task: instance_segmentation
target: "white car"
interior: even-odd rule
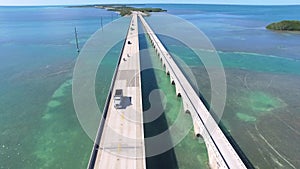
[[[114,97],[114,106],[117,110],[118,109],[122,108],[122,102],[123,94],[123,90],[121,89],[116,89]]]

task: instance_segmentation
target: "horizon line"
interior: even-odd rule
[[[4,5],[0,5],[0,7],[49,7],[54,6],[52,7],[65,6],[76,6],[95,5],[180,5],[178,4],[183,5],[223,5],[242,6],[300,6],[300,2],[299,4],[247,4],[229,3],[84,3],[82,4],[42,4],[30,4],[26,5],[22,4],[17,5],[19,4],[14,5],[10,4]]]

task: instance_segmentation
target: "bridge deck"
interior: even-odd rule
[[[142,106],[141,91],[140,68],[139,47],[137,14],[133,12],[133,14],[126,40],[121,57],[121,61],[116,76],[115,84],[113,87],[113,95],[117,88],[123,90],[123,103],[122,101],[123,108],[117,110],[114,106],[114,101],[112,96],[110,100],[106,119],[95,163],[94,168],[99,169],[118,169],[122,168],[133,169],[145,169],[145,158],[144,135],[143,127]],[[129,40],[132,43],[128,43]]]

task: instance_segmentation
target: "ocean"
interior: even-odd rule
[[[73,107],[72,98],[72,73],[77,54],[74,35],[74,27],[78,29],[79,46],[82,47],[92,34],[101,27],[101,17],[104,25],[120,17],[114,12],[91,8],[41,7],[0,7],[0,134],[0,168],[86,168],[93,143],[82,130]],[[299,168],[300,162],[298,158],[300,150],[298,144],[300,140],[299,122],[300,74],[300,33],[290,33],[275,32],[264,29],[266,25],[276,21],[300,18],[300,6],[241,6],[219,5],[186,5],[150,4],[135,6],[152,7],[160,7],[168,10],[168,13],[183,18],[197,26],[209,38],[216,49],[223,63],[226,75],[227,85],[227,99],[224,113],[221,121],[224,128],[230,135],[250,161],[255,168]],[[177,159],[177,163],[174,168],[197,168],[198,161],[205,168],[207,161],[204,144],[200,141],[195,141],[192,133],[187,137],[174,150]],[[185,54],[186,49],[171,39],[160,37],[166,47],[173,53],[178,55],[187,62],[195,75],[202,94],[206,100],[210,100],[210,86],[209,79],[202,64],[194,61],[195,56]],[[106,75],[99,75],[98,79],[105,79],[97,82],[96,92],[101,110],[106,97],[118,52],[122,46],[117,45],[114,49],[115,54],[113,58],[104,60]],[[157,80],[157,86],[165,90],[172,90],[166,80]],[[189,151],[199,155],[194,158],[187,158]],[[154,72],[158,79],[163,79],[164,75],[159,72]],[[170,124],[174,115],[170,114],[165,117]],[[175,100],[171,103],[176,108],[181,101]],[[190,147],[187,151],[183,151],[185,147]],[[168,111],[172,112],[172,105]],[[175,97],[169,93],[170,98]],[[196,143],[200,142],[198,148]]]

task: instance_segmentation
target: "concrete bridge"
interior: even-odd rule
[[[107,101],[103,113],[103,115],[94,145],[89,163],[88,168],[103,169],[115,169],[119,168],[136,169],[145,169],[146,167],[144,136],[143,124],[141,88],[140,67],[139,45],[138,32],[138,21],[137,13],[133,13],[132,17],[122,51],[114,77]],[[124,91],[120,108],[115,108],[113,95],[117,89]]]
[[[209,160],[209,164],[211,168],[227,168],[238,169],[246,167],[213,118],[176,63],[157,37],[140,13],[134,11],[129,27],[127,35],[118,64],[117,68],[114,75],[111,88],[107,100],[94,145],[89,163],[88,168],[105,169],[115,168],[142,169],[146,169],[146,161],[143,124],[142,100],[141,93],[140,64],[139,48],[138,29],[138,18],[140,18],[141,22],[155,49],[157,54],[165,68],[166,73],[170,76],[171,82],[176,88],[176,94],[182,98],[184,110],[192,116],[195,134],[198,137],[203,137],[207,148]],[[122,110],[114,109],[112,93],[117,89],[122,89],[126,98],[130,98],[128,102]],[[128,139],[124,139],[125,135]]]
[[[177,97],[178,96],[182,97],[183,105],[185,111],[190,113],[192,117],[194,126],[195,135],[198,137],[202,136],[205,142],[208,152],[209,160],[209,164],[211,168],[230,168],[234,169],[239,168],[246,168],[246,167],[241,159],[227,139],[205,106],[191,85],[169,53],[165,48],[142,16],[143,15],[138,15],[146,31],[157,54],[165,68],[166,73],[170,76],[171,83],[175,85]]]

